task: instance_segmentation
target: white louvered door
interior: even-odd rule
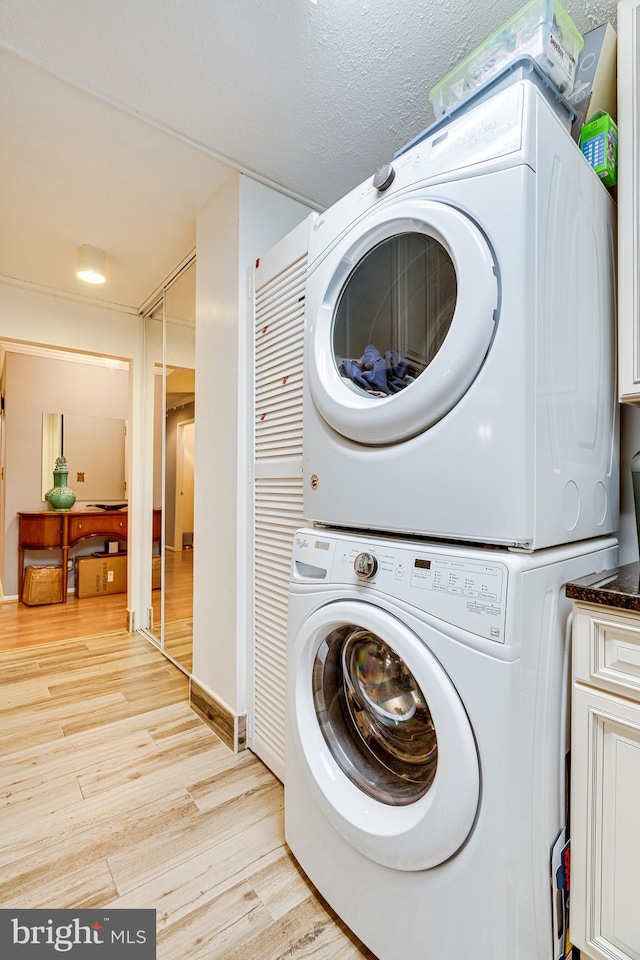
[[[308,243],[308,224],[306,220],[259,261],[254,271],[254,372],[253,443],[253,647],[250,654],[248,745],[282,780],[284,775],[284,746],[287,601],[293,534],[303,523],[302,452],[302,389],[305,280]]]

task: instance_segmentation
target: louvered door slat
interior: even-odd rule
[[[254,273],[254,310],[253,499],[253,611],[252,694],[250,706],[249,745],[281,779],[284,774],[285,700],[287,604],[293,534],[303,523],[302,456],[302,402],[304,303],[306,268],[306,230],[296,256],[280,264],[264,280],[258,268]]]

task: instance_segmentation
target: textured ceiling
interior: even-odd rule
[[[318,207],[329,205],[354,186],[433,120],[427,92],[447,71],[521,6],[521,0],[470,0],[459,4],[438,0],[225,0],[4,0],[0,5],[0,204],[3,222],[0,256],[0,275],[75,294],[88,293],[70,274],[69,261],[79,243],[95,243],[107,251],[112,280],[94,296],[136,309],[193,247],[195,215],[234,166]],[[564,3],[582,32],[607,20],[615,26],[616,0]]]

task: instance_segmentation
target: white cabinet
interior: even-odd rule
[[[619,388],[621,401],[640,402],[640,280],[638,270],[638,261],[640,238],[640,165],[638,161],[640,138],[640,102],[638,97],[640,80],[638,58],[640,50],[640,0],[622,0],[618,5],[617,31],[618,35],[618,67],[617,71],[619,140],[618,145],[618,273],[619,308],[618,313],[619,336]]]
[[[640,960],[640,614],[575,601],[574,610],[571,775],[571,941],[592,960]]]

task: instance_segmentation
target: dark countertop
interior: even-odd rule
[[[590,575],[566,584],[566,596],[573,599],[590,603],[627,609],[640,612],[640,563],[636,562],[619,567],[612,570]]]

